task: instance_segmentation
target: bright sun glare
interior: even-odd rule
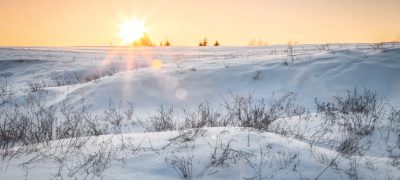
[[[127,20],[126,20],[121,24],[120,29],[119,35],[124,43],[131,43],[136,40],[140,39],[147,31],[147,29],[144,24],[144,20],[140,20],[136,18],[132,18]]]

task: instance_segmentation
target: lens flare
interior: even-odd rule
[[[153,62],[152,60],[151,67],[155,69],[160,69],[162,66],[162,62],[159,60],[154,60]]]
[[[133,42],[139,39],[146,33],[148,29],[146,28],[144,24],[144,20],[140,20],[136,18],[132,18],[127,20],[126,20],[121,24],[120,29],[119,35],[123,42],[123,43],[128,44]]]
[[[178,100],[182,100],[186,99],[187,95],[188,95],[187,91],[183,88],[179,88],[175,91],[175,95]]]

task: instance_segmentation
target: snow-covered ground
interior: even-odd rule
[[[0,179],[162,179],[280,179],[400,179],[400,79],[400,44],[386,44],[382,47],[374,48],[367,44],[333,44],[328,47],[317,45],[296,45],[293,54],[289,54],[287,46],[247,47],[174,47],[130,48],[116,47],[0,48],[0,81],[3,94],[0,104],[1,121],[11,120],[10,115],[14,108],[30,108],[28,99],[38,96],[43,97],[39,106],[48,109],[61,109],[67,101],[72,110],[84,110],[87,116],[79,116],[79,121],[90,116],[99,121],[110,119],[121,110],[128,121],[119,129],[93,136],[58,140],[53,138],[49,142],[23,146],[15,145],[8,149],[2,145],[1,156]],[[274,99],[284,103],[293,102],[284,98],[295,98],[294,104],[302,106],[304,111],[277,117],[268,129],[246,128],[235,122],[225,125],[209,125],[199,128],[182,128],[188,112],[195,112],[201,103],[206,103],[218,118],[236,119],[229,115],[227,106],[240,104],[235,100],[249,96],[256,105],[264,100],[269,109]],[[379,116],[370,133],[362,134],[358,133],[352,134],[345,121],[359,116],[358,112],[350,115],[344,113],[333,123],[327,121],[332,117],[323,112],[317,111],[315,102],[335,102],[334,96],[346,96],[347,91],[355,89],[375,91],[384,109],[375,114],[362,114],[362,120]],[[157,133],[152,123],[160,112],[160,105],[166,109],[174,107],[172,119],[181,130],[165,129]],[[352,140],[355,150],[341,151],[340,147],[348,140]],[[67,119],[62,111],[54,110],[57,123],[62,123]],[[133,106],[133,117],[127,116],[126,108]],[[190,172],[185,178],[179,169]],[[8,133],[0,128],[3,134]],[[111,111],[115,105],[117,110]]]

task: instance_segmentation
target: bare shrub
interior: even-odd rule
[[[174,61],[174,65],[175,64],[177,69],[179,69],[179,70],[183,68],[182,63],[183,63],[182,58],[183,60],[183,55],[181,54],[179,55],[175,55]]]
[[[344,155],[351,156],[357,153],[360,153],[361,149],[362,150],[360,146],[360,136],[358,136],[354,134],[348,134],[339,145],[336,149],[336,151]]]
[[[118,134],[122,133],[122,128],[123,124],[132,124],[131,120],[133,113],[133,106],[129,102],[127,108],[123,109],[120,102],[118,107],[115,107],[111,99],[109,101],[109,105],[107,109],[102,113],[104,114],[94,116],[88,112],[90,105],[85,103],[84,97],[81,100],[82,106],[76,110],[70,103],[68,99],[60,103],[60,111],[63,116],[63,120],[60,125],[56,127],[57,137],[59,139],[71,138],[87,136],[97,136],[107,134]]]
[[[392,107],[390,112],[389,115],[388,119],[390,123],[389,126],[390,127],[395,129],[393,130],[397,130],[400,131],[400,110],[396,110],[396,109]],[[392,124],[395,127],[391,127]]]
[[[28,90],[28,91],[33,92],[43,91],[45,89],[43,88],[47,86],[46,85],[44,81],[29,81],[27,82]]]
[[[39,148],[44,148],[50,145],[49,141],[59,140],[64,139],[62,143],[57,143],[56,147],[66,146],[66,152],[71,152],[82,147],[89,140],[91,136],[95,136],[113,133],[121,133],[121,122],[125,122],[128,118],[132,117],[132,110],[126,110],[125,116],[121,115],[123,110],[116,109],[110,106],[103,117],[91,115],[87,110],[91,107],[86,103],[83,97],[81,101],[82,105],[78,108],[70,103],[68,98],[57,105],[47,106],[48,98],[48,91],[39,91],[27,95],[24,101],[19,102],[15,101],[11,104],[5,105],[0,107],[0,152],[3,159],[7,157],[12,158],[18,153],[26,153],[37,152]],[[119,123],[114,123],[117,117]]]
[[[0,72],[0,76],[2,83],[2,85],[4,81],[4,86],[7,87],[9,87],[9,83],[11,83],[9,81],[10,77],[14,75],[12,72],[2,72],[1,74]]]
[[[40,142],[47,142],[53,139],[53,128],[57,120],[55,113],[56,108],[45,108],[45,96],[41,95],[35,95],[29,94],[25,102],[26,108],[13,107],[15,108],[11,111],[7,111],[2,121],[0,121],[0,133],[1,141],[4,142],[10,143],[10,142],[18,144],[22,143],[24,145],[32,144]]]
[[[364,88],[364,91],[360,93],[356,87],[352,92],[348,90],[346,96],[344,97],[336,96],[335,98],[338,105],[339,111],[345,114],[354,113],[362,113],[367,114],[375,112],[378,110],[379,102],[376,91],[374,91],[368,90]]]
[[[199,128],[194,128],[196,129],[180,130],[179,131],[179,135],[169,140],[172,142],[176,142],[183,143],[190,142],[194,140],[198,137],[203,135],[206,131],[206,130]]]
[[[60,75],[56,76],[55,74],[52,78],[52,79],[55,83],[56,86],[60,86],[71,85],[80,83],[84,83],[98,80],[99,79],[106,76],[111,76],[117,73],[119,70],[114,67],[107,70],[101,70],[103,71],[97,70],[93,72],[85,73],[79,73],[77,72],[69,74],[66,70],[62,75]]]
[[[193,156],[187,156],[189,157],[181,156],[173,156],[172,160],[166,159],[166,163],[175,170],[178,175],[179,175],[180,179],[184,180],[188,180],[192,179],[192,170],[193,172],[192,164]]]
[[[20,145],[16,143],[18,142],[12,141],[8,141],[10,140],[3,141],[3,139],[0,143],[0,156],[2,161],[5,162],[5,160],[10,160],[17,156],[21,153],[25,151],[25,149],[31,149],[28,147],[29,148],[22,146],[18,146]]]
[[[96,136],[108,133],[107,132],[107,128],[100,123],[100,119],[96,116],[94,117],[87,111],[90,107],[90,105],[86,104],[84,98],[81,99],[82,106],[78,109],[74,109],[74,105],[70,104],[69,99],[67,99],[61,103],[60,108],[61,113],[63,116],[63,120],[60,125],[56,127],[57,139],[76,138],[86,136]]]
[[[2,72],[4,73],[0,73],[0,105],[2,105],[6,104],[10,102],[12,95],[13,97],[12,89],[13,89],[12,85],[9,81],[10,77],[14,74],[10,72]]]
[[[298,43],[294,41],[290,41],[287,43],[287,47],[286,51],[287,55],[292,62],[296,59],[296,52],[295,47],[297,44]]]
[[[227,102],[225,102],[225,109],[227,110],[228,114],[228,119],[229,119],[233,120],[234,124],[239,123],[239,126],[244,127],[255,127],[256,125],[257,124],[263,120],[266,122],[265,126],[268,126],[271,122],[277,118],[277,117],[273,115],[269,118],[271,116],[263,117],[267,115],[265,112],[266,112],[266,104],[264,99],[261,100],[258,104],[254,104],[252,98],[249,94],[249,97],[239,96],[234,97],[234,101],[233,103]]]
[[[283,60],[282,64],[286,66],[290,65],[289,64],[288,60],[286,58],[284,59]]]
[[[133,104],[129,102],[127,103],[127,107],[124,111],[120,102],[116,108],[110,96],[109,101],[109,103],[108,108],[104,111],[103,116],[103,121],[111,123],[110,124],[112,132],[109,133],[111,133],[120,134],[125,123],[133,124],[132,118],[133,114]]]
[[[110,162],[111,162],[115,155],[113,152],[113,148],[106,145],[100,145],[99,149],[96,152],[88,154],[82,154],[82,159],[77,162],[75,166],[68,168],[69,170],[68,176],[71,177],[75,177],[78,173],[83,174],[85,174],[87,179],[88,178],[92,179],[95,177],[101,177],[102,173],[110,166]]]
[[[175,130],[176,128],[176,124],[173,119],[173,107],[166,109],[162,106],[160,106],[156,115],[152,116],[149,117],[151,125],[151,127],[147,128],[148,130],[153,131],[159,132],[162,131],[168,131]]]
[[[266,178],[263,174],[265,166],[266,166],[269,160],[268,158],[269,156],[270,151],[265,151],[261,144],[259,150],[260,148],[259,154],[258,156],[254,155],[245,160],[247,160],[247,164],[253,169],[254,173],[253,177],[248,178],[244,178],[250,180],[254,180],[256,179],[261,180]]]
[[[387,133],[384,138],[385,142],[386,145],[388,149],[387,150],[388,152],[392,152],[393,149],[396,148],[400,149],[400,135],[399,137],[400,131],[400,110],[396,110],[396,109],[392,107],[390,111],[388,116]],[[391,138],[392,134],[394,134],[394,138]],[[394,140],[396,142],[391,142]]]
[[[258,69],[253,77],[253,80],[260,80],[261,71],[259,70]]]
[[[377,97],[377,95],[375,91],[368,90],[364,88],[364,90],[360,91],[356,88],[352,91],[348,90],[346,95],[342,96],[335,96],[333,102],[320,102],[316,101],[317,108],[317,112],[322,114],[326,120],[325,123],[327,127],[332,127],[332,125],[336,125],[343,134],[343,138],[333,141],[336,143],[331,143],[329,146],[343,155],[350,156],[357,154],[361,155],[370,148],[370,143],[366,142],[361,143],[364,137],[373,134],[377,124],[377,120],[384,116],[384,107],[383,100]],[[329,128],[321,135],[321,138]]]
[[[183,110],[185,115],[184,118],[184,123],[183,128],[189,129],[190,128],[212,127],[215,127],[219,125],[219,119],[221,118],[221,114],[218,110],[213,110],[208,102],[200,104],[195,112],[191,112],[191,111],[185,109]]]
[[[301,51],[303,53],[299,54],[302,55],[306,56],[307,59],[311,59],[312,58],[312,54],[310,52],[310,50],[309,50],[304,47],[303,47]]]
[[[233,65],[229,64],[225,64],[224,67],[227,69],[229,69],[233,68]]]
[[[226,142],[219,136],[218,135],[214,144],[209,144],[212,150],[211,149],[210,156],[210,163],[201,171],[199,175],[201,176],[213,168],[220,166],[227,165],[228,162],[237,163],[241,160],[245,161],[245,160],[249,158],[252,154],[247,152],[234,149],[231,147],[231,143],[234,141],[230,139]]]
[[[359,175],[358,169],[359,167],[359,163],[357,159],[357,157],[352,157],[354,158],[350,158],[350,163],[349,161],[350,169],[349,167],[347,171],[344,172],[348,175],[348,176],[350,180],[355,180],[362,179],[364,178],[360,178]]]
[[[302,112],[294,105],[293,104],[294,96],[297,96],[293,93],[288,93],[278,99],[273,98],[267,105],[266,99],[262,99],[255,103],[250,95],[246,97],[242,96],[235,96],[233,102],[225,102],[225,108],[228,114],[226,118],[232,120],[234,125],[235,124],[239,123],[238,126],[243,127],[249,127],[254,128],[261,131],[269,131],[271,124],[279,118],[284,117],[284,115],[290,115],[288,116],[297,115]],[[292,108],[296,107],[295,109]]]
[[[328,168],[336,165],[336,160],[340,157],[340,153],[338,153],[334,158],[330,160],[329,164],[324,168],[322,172],[319,173],[315,179],[316,180],[320,179],[321,176],[325,173]]]
[[[202,136],[203,136],[206,131],[207,130],[205,130],[201,128],[194,128],[196,129],[179,130],[179,134],[175,137],[168,140],[171,141],[166,145],[161,148],[162,149],[164,149],[170,146],[175,143],[186,143],[194,141],[197,137]]]
[[[370,44],[370,47],[373,49],[383,49],[385,44],[384,42],[380,42],[378,43],[374,43]]]
[[[328,43],[326,44],[321,44],[317,46],[317,49],[320,50],[324,50],[329,51],[330,49],[330,44]]]
[[[358,135],[368,135],[372,133],[375,129],[376,121],[381,117],[383,110],[383,103],[382,99],[378,98],[376,93],[377,92],[365,89],[361,92],[355,87],[353,91],[347,91],[347,95],[343,96],[335,96],[333,102],[323,103],[325,102],[320,103],[316,99],[317,111],[318,112],[322,113],[334,123],[337,123],[349,132],[353,132]]]

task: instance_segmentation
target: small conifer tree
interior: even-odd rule
[[[163,45],[166,46],[171,46],[170,42],[168,41],[170,40],[166,40],[165,44]]]
[[[207,38],[205,37],[202,44],[203,46],[207,46],[208,44]]]

